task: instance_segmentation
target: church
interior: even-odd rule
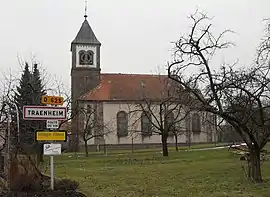
[[[100,52],[101,44],[94,33],[85,14],[85,18],[75,38],[71,44],[71,54],[72,52],[71,85],[72,109],[73,116],[71,124],[71,146],[77,149],[86,139],[89,146],[105,145],[129,147],[127,146],[150,147],[161,145],[161,140],[160,129],[170,125],[170,131],[167,140],[168,144],[174,144],[176,140],[178,144],[212,142],[216,140],[216,117],[210,114],[196,110],[191,102],[192,98],[185,93],[165,75],[105,73],[102,73],[101,53]]]

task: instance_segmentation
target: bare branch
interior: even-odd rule
[[[219,70],[215,70],[210,66],[211,59],[216,52],[234,45],[232,42],[222,41],[226,33],[233,32],[229,30],[222,31],[218,36],[214,36],[211,32],[211,24],[206,25],[206,27],[198,28],[205,22],[211,23],[209,19],[205,14],[196,12],[196,14],[191,16],[192,26],[190,36],[183,36],[175,43],[176,47],[175,54],[179,59],[168,65],[168,74],[169,78],[180,84],[195,97],[198,103],[197,108],[201,110],[209,112],[220,117],[230,124],[241,137],[244,142],[246,142],[252,156],[253,162],[257,162],[258,155],[269,139],[270,133],[270,121],[269,117],[270,111],[270,80],[269,76],[270,70],[270,64],[269,55],[270,53],[269,44],[270,33],[268,24],[266,31],[266,35],[261,44],[258,51],[258,56],[256,64],[249,67],[244,67],[236,69],[234,65],[230,66],[223,65]],[[261,174],[255,176],[256,181],[261,181]],[[193,87],[198,86],[198,88]]]

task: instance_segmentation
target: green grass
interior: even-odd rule
[[[57,178],[69,178],[79,181],[80,185],[80,190],[90,197],[182,197],[270,197],[270,161],[263,163],[263,174],[265,182],[259,185],[255,185],[246,180],[241,165],[245,164],[237,157],[225,149],[221,150],[198,151],[186,152],[188,151],[170,152],[170,156],[167,158],[162,157],[159,150],[148,152],[140,152],[132,153],[125,151],[121,153],[116,153],[105,156],[95,154],[86,159],[81,153],[77,158],[73,153],[55,157],[55,173]]]

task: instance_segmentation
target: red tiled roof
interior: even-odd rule
[[[101,74],[101,83],[96,88],[92,90],[80,97],[80,100],[93,100],[98,101],[121,100],[139,100],[143,98],[153,99],[157,99],[163,97],[164,99],[164,90],[168,87],[168,83],[170,79],[165,75],[136,74],[109,74]]]

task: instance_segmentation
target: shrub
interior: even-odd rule
[[[73,190],[77,190],[79,186],[79,183],[76,181],[68,179],[59,179],[61,180],[57,180],[55,183],[55,190],[63,190],[68,191]]]

